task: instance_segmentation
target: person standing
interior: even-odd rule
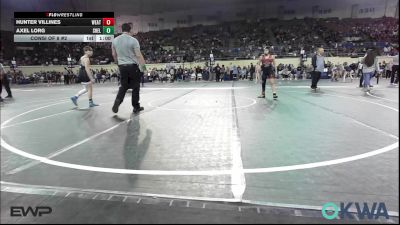
[[[56,72],[55,75],[55,84],[59,83],[60,82],[61,84],[61,74],[58,72]]]
[[[255,67],[255,83],[259,83],[261,80],[261,67],[258,62]]]
[[[316,91],[318,83],[320,79],[321,75],[324,71],[324,65],[325,65],[323,53],[324,53],[324,49],[322,48],[318,48],[316,53],[312,58],[312,64],[313,68],[312,77],[311,89],[315,91]]]
[[[76,77],[72,69],[69,69],[68,72],[69,72],[68,75],[68,79],[70,84],[75,84],[76,83],[75,78]]]
[[[78,77],[79,80],[84,87],[85,88],[81,90],[75,95],[70,98],[74,105],[78,107],[77,101],[80,96],[86,93],[88,93],[89,101],[89,107],[93,107],[98,106],[98,105],[94,103],[92,98],[93,92],[93,85],[95,81],[93,75],[92,71],[90,67],[90,58],[93,54],[93,50],[90,46],[86,46],[83,48],[84,54],[80,59],[80,64],[81,64]]]
[[[7,94],[6,98],[11,98],[13,97],[12,94],[10,87],[10,82],[8,78],[8,76],[4,69],[3,64],[0,63],[0,93],[1,95],[2,89],[3,84],[5,88],[8,95]],[[2,102],[3,100],[0,95],[0,98]]]
[[[47,85],[48,87],[52,85],[52,75],[50,71],[47,71],[46,75]]]
[[[398,84],[399,68],[399,54],[397,50],[397,54],[394,56],[393,57],[393,62],[391,75],[390,82],[391,85]],[[396,76],[397,73],[397,78]]]
[[[391,77],[391,73],[393,64],[392,61],[390,61],[386,64],[385,69],[385,79],[389,79],[387,78]]]
[[[363,64],[363,83],[364,91],[369,92],[370,90],[370,80],[373,74],[377,71],[379,71],[379,65],[377,59],[377,57],[378,53],[376,49],[369,49],[363,59],[361,61]]]
[[[229,67],[229,80],[233,80],[233,75],[234,65],[233,67],[232,62]]]
[[[176,79],[177,81],[180,80],[178,81],[182,80],[183,70],[180,65],[176,73],[177,74]],[[151,72],[151,75],[154,71],[154,68]]]
[[[67,68],[63,68],[65,69],[63,73],[64,79],[64,83],[65,85],[69,85],[69,72]]]
[[[199,80],[200,80],[200,76],[198,76],[202,74],[202,71],[200,67],[201,66],[197,66],[195,69],[196,81]],[[202,75],[201,78],[202,80]]]
[[[276,67],[275,61],[275,57],[270,53],[269,49],[265,49],[263,54],[259,59],[259,63],[261,71],[262,91],[261,95],[257,97],[260,98],[265,98],[265,91],[267,79],[269,83],[270,83],[273,94],[273,100],[277,100],[278,97],[276,93],[275,77],[274,70]]]
[[[255,71],[255,65],[254,67],[253,63],[251,63],[250,68],[250,81],[254,80],[253,79],[253,78]]]
[[[247,67],[245,66],[244,65],[241,71],[242,75],[242,80],[247,79]]]
[[[242,78],[242,69],[239,65],[237,68],[237,72],[238,76],[237,74],[237,80],[243,79]]]
[[[133,33],[131,25],[128,23],[124,23],[121,27],[123,33],[119,36],[114,39],[112,43],[112,53],[114,60],[117,64],[119,68],[121,76],[121,85],[113,105],[112,110],[115,113],[117,113],[120,105],[123,101],[126,93],[128,89],[132,89],[132,97],[131,101],[133,108],[133,113],[138,113],[145,109],[140,106],[139,100],[140,98],[139,94],[140,88],[140,73],[146,71],[145,61],[143,56],[140,50],[140,45],[137,39],[133,37]]]
[[[231,80],[237,80],[238,78],[238,67],[235,65],[233,65],[232,71],[232,75]]]
[[[216,82],[219,82],[220,81],[221,73],[221,68],[218,63],[217,64],[214,68],[214,71],[216,75]]]
[[[140,74],[141,82],[143,88],[144,86],[145,79],[144,76],[144,72],[141,71]],[[173,82],[173,79],[171,79],[171,82]]]
[[[363,64],[360,62],[358,62],[358,66],[357,77],[362,77],[362,70]]]
[[[175,67],[171,67],[170,70],[171,79],[171,83],[175,81],[176,79],[176,71]]]
[[[221,75],[220,80],[221,82],[225,79],[226,75],[226,69],[224,65],[222,65],[221,69],[221,73],[222,77]]]

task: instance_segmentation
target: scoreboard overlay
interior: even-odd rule
[[[114,27],[115,21],[113,12],[70,12],[14,12],[14,42],[111,42],[114,38]]]

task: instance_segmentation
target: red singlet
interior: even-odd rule
[[[271,65],[273,61],[273,59],[272,55],[263,55],[261,61],[263,65]]]

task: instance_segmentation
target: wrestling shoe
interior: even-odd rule
[[[74,105],[77,106],[78,106],[77,102],[78,98],[75,96],[74,96],[70,98]]]
[[[89,101],[89,107],[93,107],[98,106],[100,105],[94,103],[93,101]]]

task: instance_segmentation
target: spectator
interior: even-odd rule
[[[379,70],[378,64],[377,57],[378,54],[376,49],[370,49],[361,61],[363,64],[363,78],[364,84],[363,82],[364,91],[369,92],[370,90],[370,80],[374,72]]]

